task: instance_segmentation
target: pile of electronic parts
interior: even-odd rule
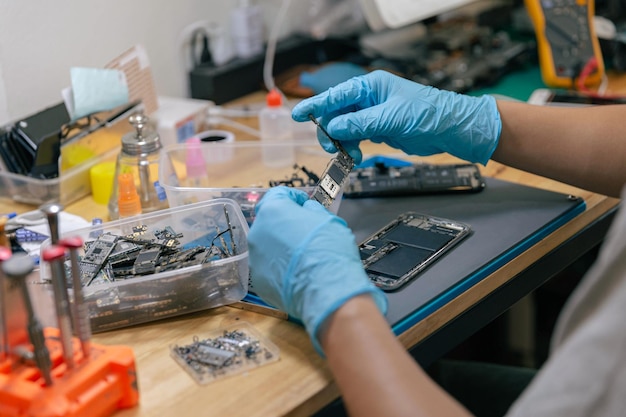
[[[537,61],[536,42],[533,37],[495,29],[496,24],[480,24],[474,19],[469,18],[465,19],[461,18],[426,24],[424,37],[415,40],[410,46],[402,48],[401,53],[395,50],[380,50],[369,47],[362,48],[366,60],[364,66],[389,70],[398,73],[407,78],[423,84],[446,90],[464,93],[494,84],[507,74]]]
[[[85,243],[85,254],[80,261],[81,277],[84,286],[109,283],[118,280],[124,280],[143,275],[148,275],[205,263],[211,261],[236,255],[237,251],[236,243],[232,237],[232,230],[218,231],[209,246],[194,246],[187,248],[181,248],[179,240],[183,235],[174,231],[170,226],[155,230],[152,237],[146,235],[148,228],[145,224],[132,228],[132,233],[124,236],[120,236],[110,233],[102,233],[96,239]],[[224,234],[230,234],[229,243],[225,240]]]
[[[213,211],[209,209],[198,210],[195,216],[182,215],[178,221],[189,236],[185,237],[166,222],[149,225],[137,223],[122,224],[119,228],[92,229],[83,246],[83,254],[78,257],[78,274],[93,331],[103,331],[213,307],[238,301],[245,295],[247,278],[247,262],[245,258],[245,234],[238,221],[243,220],[237,215],[232,224],[226,204]],[[65,268],[70,269],[70,265],[66,261]]]
[[[224,376],[233,375],[266,364],[279,360],[279,349],[268,340],[262,337],[253,327],[246,323],[241,323],[236,327],[215,332],[215,336],[203,338],[194,337],[192,343],[176,344],[170,347],[170,356],[200,384],[206,384]]]

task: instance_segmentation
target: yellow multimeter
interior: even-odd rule
[[[579,77],[584,76],[584,86],[598,85],[604,74],[604,66],[600,46],[593,26],[594,8],[594,0],[525,0],[526,8],[534,25],[538,46],[539,60],[543,81],[548,87],[563,88],[570,88],[575,87]],[[594,58],[596,63],[590,63]],[[586,69],[585,74],[580,74]]]

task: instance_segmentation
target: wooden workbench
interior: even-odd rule
[[[310,415],[338,397],[339,393],[326,363],[314,350],[305,331],[298,324],[272,317],[226,306],[207,311],[95,335],[94,342],[107,345],[120,344],[132,347],[136,357],[140,398],[140,406],[115,414],[120,417],[213,416],[252,416]],[[417,344],[439,328],[475,304],[551,251],[616,207],[619,201],[521,171],[490,161],[482,170],[483,175],[562,193],[580,196],[586,201],[586,210],[581,214],[456,298],[440,309],[398,337],[407,348]],[[239,322],[248,322],[280,348],[280,360],[247,373],[202,386],[197,384],[169,355],[169,346]],[[94,217],[107,218],[106,207],[95,203],[89,196],[66,207],[67,211],[90,219]],[[8,203],[1,203],[0,210],[23,212],[34,208],[30,206]],[[421,159],[426,162],[442,163],[459,161],[447,155],[439,155]],[[372,144],[363,146],[364,153],[380,153],[382,148]],[[247,98],[243,102],[261,101],[263,95],[257,94]],[[620,79],[618,83],[626,86],[626,80]],[[252,140],[243,134],[240,140]]]

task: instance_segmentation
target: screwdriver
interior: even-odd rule
[[[9,342],[8,313],[6,306],[7,301],[6,290],[6,278],[3,273],[0,273],[0,324],[2,327],[2,350],[4,358],[8,357],[10,350]],[[11,258],[12,254],[11,250],[4,246],[0,246],[0,263],[5,261]]]
[[[90,352],[90,346],[91,330],[87,305],[84,302],[79,262],[78,251],[83,245],[83,240],[77,236],[60,239],[59,244],[69,250],[71,263],[72,284],[74,297],[74,302],[72,306],[73,320],[74,329],[77,336],[81,343],[81,347],[84,357],[87,358]]]
[[[17,285],[21,288],[24,303],[28,317],[27,329],[30,340],[33,346],[35,363],[40,370],[47,386],[52,386],[51,370],[52,366],[48,349],[46,345],[42,326],[35,314],[29,292],[27,287],[26,278],[34,269],[34,261],[29,255],[20,253],[14,255],[9,259],[2,263],[2,269],[5,275]]]
[[[72,369],[74,365],[74,359],[72,341],[72,329],[71,318],[64,261],[65,261],[65,249],[57,245],[52,245],[42,250],[42,259],[49,264],[52,277],[52,282],[57,319],[64,359],[69,369]]]
[[[50,236],[52,244],[56,244],[59,239],[59,213],[63,210],[63,206],[57,203],[47,203],[40,206],[39,209],[41,211],[45,214],[49,225],[50,232]]]
[[[65,361],[69,369],[73,368],[74,362],[72,342],[72,329],[68,290],[64,264],[65,256],[65,249],[57,245],[60,235],[59,216],[64,207],[60,204],[52,202],[41,205],[39,208],[46,216],[49,226],[52,245],[44,250],[42,254],[43,260],[49,262],[52,276],[52,281],[58,324]]]

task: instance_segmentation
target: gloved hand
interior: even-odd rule
[[[383,142],[406,153],[423,156],[446,152],[468,161],[486,164],[497,146],[502,126],[495,99],[491,96],[473,97],[422,85],[383,71],[375,71],[366,75],[353,78],[309,99],[304,100],[293,108],[292,117],[297,121],[309,121],[309,113],[318,118],[332,138],[339,140],[358,165],[362,157],[358,145],[361,140],[369,139],[378,143]],[[330,152],[336,152],[335,146],[318,130],[318,138],[323,148]]]
[[[256,216],[248,235],[251,282],[257,294],[267,303],[302,321],[311,338],[318,353],[324,355],[318,339],[318,331],[326,319],[348,300],[360,294],[371,294],[382,312],[386,312],[386,298],[380,289],[373,285],[365,273],[352,232],[343,220],[328,211],[304,192],[290,187],[272,187],[256,206]]]

